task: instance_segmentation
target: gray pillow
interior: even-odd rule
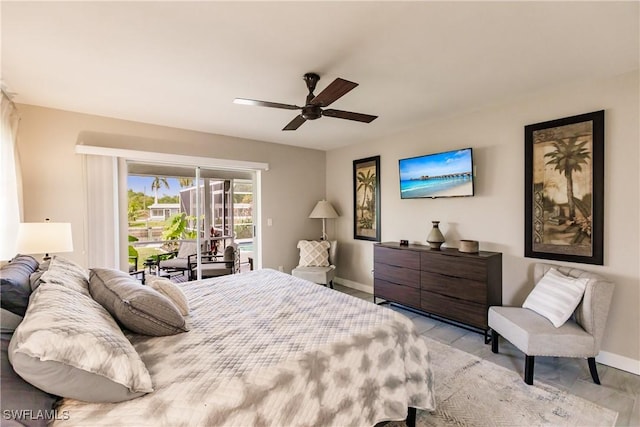
[[[44,391],[59,396],[92,402],[117,402],[131,399],[153,391],[152,381],[144,363],[111,315],[97,302],[74,289],[53,283],[45,283],[33,293],[24,319],[16,329],[11,339],[9,347],[9,359],[16,373],[26,381]]]
[[[2,333],[13,333],[17,327],[23,319],[23,317],[3,308],[0,308],[0,327]]]
[[[58,397],[48,394],[24,381],[21,377],[16,374],[8,360],[8,348],[12,334],[3,332],[1,335],[0,390],[2,396],[1,403],[2,415],[1,426],[11,425],[10,421],[16,421],[15,425],[24,425],[30,427],[43,427],[47,425],[48,420],[44,417],[37,418],[37,414],[50,414]]]
[[[31,291],[29,276],[38,268],[38,262],[33,257],[26,255],[18,255],[0,269],[0,306],[5,309],[20,316],[24,316],[27,308]]]
[[[34,291],[39,287],[42,282],[42,275],[49,269],[50,265],[50,259],[41,263],[36,271],[31,274],[30,278],[30,282],[31,290]]]
[[[185,321],[179,310],[172,301],[157,291],[141,284],[126,273],[116,270],[95,268],[90,271],[89,289],[92,297],[104,307],[122,326],[136,333],[145,335],[160,336],[172,335],[188,331]]]

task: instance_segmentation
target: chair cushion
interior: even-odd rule
[[[330,244],[327,240],[319,241],[314,241],[300,240],[296,248],[300,249],[300,255],[299,266],[308,267],[329,267],[329,252]]]
[[[233,270],[229,262],[217,262],[215,263],[202,263],[201,266],[202,278],[209,278],[216,277],[233,274]]]
[[[559,327],[569,319],[580,302],[583,296],[588,280],[587,278],[576,278],[563,275],[552,267],[540,280],[528,296],[523,304],[523,308],[528,308],[547,318],[555,327]]]
[[[502,307],[494,306],[489,308],[488,317],[488,326],[525,353],[532,356],[594,357],[596,354],[594,337],[587,332],[572,320],[567,321],[561,326],[556,328],[544,317],[529,309],[518,307]]]
[[[292,275],[299,278],[310,281],[317,284],[327,285],[332,281],[335,275],[335,266],[321,267],[303,267],[299,266],[292,270]]]
[[[181,258],[186,259],[189,255],[193,255],[197,253],[197,246],[196,242],[185,241],[180,243],[177,255],[177,258]]]
[[[124,327],[139,334],[154,336],[164,336],[177,334],[188,330],[184,319],[179,310],[172,301],[152,288],[143,285],[126,273],[116,270],[95,268],[90,271],[90,285],[91,296],[99,303]]]

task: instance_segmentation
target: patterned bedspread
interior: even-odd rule
[[[411,321],[391,310],[269,269],[182,284],[190,305],[190,332],[167,337],[148,337],[132,334],[128,336],[150,372],[155,391],[137,399],[115,404],[97,404],[65,399],[59,409],[67,411],[71,419],[55,421],[54,426],[351,426],[371,426],[381,421],[405,419],[408,405],[421,409],[434,409],[433,380],[426,343],[416,332]]]

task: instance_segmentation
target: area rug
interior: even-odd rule
[[[435,389],[437,404],[436,412],[418,411],[416,425],[420,427],[445,426],[614,426],[617,419],[618,413],[548,385],[536,380],[533,386],[526,385],[519,374],[465,352],[431,339],[426,338],[429,347],[436,385]],[[392,423],[392,425],[403,425],[403,423]]]

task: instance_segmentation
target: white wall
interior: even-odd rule
[[[82,155],[75,154],[75,146],[81,132],[86,131],[120,135],[110,139],[112,145],[134,150],[151,151],[234,160],[269,163],[270,169],[262,173],[262,193],[263,267],[277,268],[281,266],[288,272],[298,263],[297,241],[301,238],[312,238],[321,234],[321,221],[307,219],[316,202],[325,196],[325,153],[321,151],[235,138],[51,109],[21,104],[17,106],[21,117],[18,143],[24,190],[24,220],[38,222],[48,217],[55,221],[72,222],[74,252],[66,256],[87,266],[86,227],[86,203]],[[272,219],[272,226],[266,226],[267,217]]]
[[[638,71],[602,81],[583,82],[556,88],[511,102],[487,107],[423,125],[392,137],[327,152],[327,197],[341,213],[341,218],[333,220],[330,237],[337,236],[340,243],[338,276],[345,281],[372,286],[372,242],[353,240],[353,211],[352,160],[375,155],[381,155],[381,229],[383,242],[404,239],[424,244],[433,220],[439,220],[448,245],[455,247],[460,239],[472,239],[480,241],[480,249],[503,252],[503,304],[521,304],[531,288],[532,264],[538,260],[524,257],[524,125],[605,109],[605,191],[604,266],[571,264],[576,267],[602,274],[617,283],[602,350],[633,372],[640,374],[640,239],[639,78]],[[401,200],[399,192],[398,159],[463,147],[473,147],[477,173],[475,198]]]

